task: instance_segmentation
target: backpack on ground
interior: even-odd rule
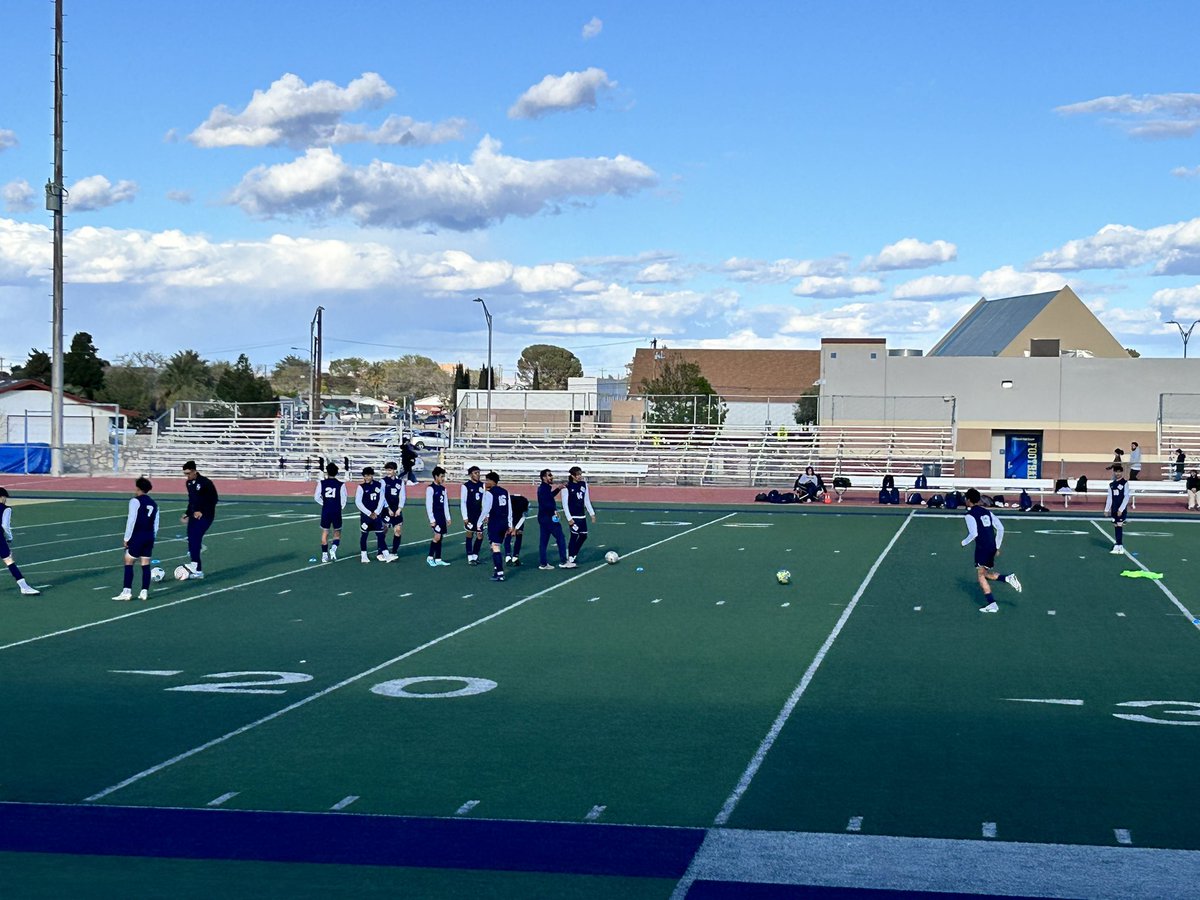
[[[964,497],[962,493],[958,491],[953,491],[946,495],[945,500],[945,508],[948,510],[956,510],[964,505]]]
[[[1029,511],[1033,505],[1032,499],[1026,490],[1022,489],[1018,502],[1019,508],[1023,511]]]
[[[768,494],[765,492],[760,492],[755,497],[755,502],[768,502]]]
[[[945,497],[941,494],[933,494],[929,499],[926,504],[928,508],[943,508],[945,505]]]
[[[905,502],[909,505],[922,505],[924,501],[920,493],[915,491],[909,493]]]

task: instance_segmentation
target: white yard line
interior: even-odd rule
[[[399,655],[288,705],[278,710],[133,775],[86,798],[83,802],[94,802],[191,757],[265,724],[349,685],[353,684],[410,657],[499,617],[532,601],[589,575],[609,568],[607,563],[600,564],[523,598],[492,613],[435,638]],[[648,545],[629,552],[626,557],[650,550],[691,533],[734,516],[735,512],[680,532]]]
[[[1165,584],[1164,580],[1158,579],[1153,582],[1177,608],[1187,617],[1188,623],[1200,631],[1200,625],[1196,621],[1197,617],[1183,604]],[[1126,558],[1144,571],[1148,572],[1152,571],[1137,558],[1126,552]],[[1091,522],[1101,534],[1112,543],[1115,543],[1115,539],[1106,533],[1097,521]],[[1139,523],[1150,520],[1138,518]]]
[[[79,543],[83,541],[117,539],[118,532],[98,535],[82,535],[72,536],[61,540],[45,541],[31,544],[21,543],[20,547],[22,551],[29,548],[54,545],[66,543]],[[223,517],[222,521],[242,520],[257,517],[248,513],[234,516]]]
[[[763,739],[734,790],[727,799],[714,821],[714,825],[721,826],[727,822],[758,771],[796,706],[810,684],[818,669],[847,622],[884,560],[912,520],[914,515],[910,513],[879,555],[799,682],[777,716],[768,733]]]

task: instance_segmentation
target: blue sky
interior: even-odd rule
[[[652,336],[674,347],[816,347],[822,336],[885,336],[892,346],[929,348],[975,300],[1071,286],[1125,345],[1152,356],[1179,355],[1179,334],[1163,320],[1200,318],[1200,101],[1193,60],[1200,7],[1183,3],[839,4],[595,3],[459,4],[67,1],[67,332],[91,331],[103,355],[191,347],[216,360],[245,352],[264,365],[305,344],[314,307],[326,307],[327,358],[418,353],[479,366],[487,339],[475,296],[484,296],[495,317],[495,361],[510,374],[521,348],[537,341],[564,345],[579,354],[589,374],[614,373]],[[52,3],[27,1],[0,9],[0,331],[0,358],[13,359],[49,345],[49,224],[41,188],[51,171]]]

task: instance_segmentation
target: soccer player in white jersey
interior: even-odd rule
[[[10,573],[16,582],[22,595],[31,596],[39,596],[40,592],[28,584],[14,561],[9,544],[13,539],[12,524],[12,510],[7,504],[10,495],[5,488],[0,487],[0,558],[7,567]]]
[[[575,568],[577,564],[577,556],[588,536],[588,516],[594,524],[597,518],[590,501],[590,492],[580,467],[575,465],[569,471],[568,481],[562,495],[564,516],[569,527],[568,548],[568,557],[562,568]]]

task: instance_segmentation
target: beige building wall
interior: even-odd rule
[[[1096,358],[1129,358],[1129,354],[1069,287],[1064,287],[1058,294],[999,355],[1003,357],[1022,357],[1027,354],[1032,339],[1058,339],[1062,350],[1089,350]]]

